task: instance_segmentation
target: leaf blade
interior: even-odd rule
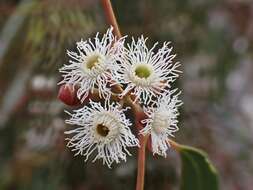
[[[207,154],[202,151],[192,147],[181,145],[179,147],[179,152],[181,157],[182,165],[182,179],[181,186],[180,190],[218,190],[219,188],[218,179],[218,175],[216,170],[214,166],[213,166],[208,158]]]

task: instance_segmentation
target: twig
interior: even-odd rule
[[[139,141],[140,143],[140,147],[138,151],[138,160],[137,177],[136,190],[144,190],[145,173],[145,168],[146,152],[146,146],[148,138],[148,136],[146,136],[140,135]]]
[[[140,140],[140,147],[138,151],[138,166],[137,175],[136,190],[144,190],[144,186],[145,168],[145,157],[146,145],[148,137],[149,136],[144,136],[140,135],[139,142]],[[108,23],[113,26],[115,35],[119,38],[122,36],[118,26],[117,20],[116,20],[112,6],[110,0],[101,0],[103,7],[107,20]],[[139,104],[135,104],[132,100],[129,94],[127,97],[125,97],[126,102],[132,107],[135,113],[142,111],[142,109]],[[119,86],[117,86],[118,90],[122,92],[122,88]]]
[[[115,35],[119,38],[122,36],[120,31],[119,28],[114,12],[112,7],[111,2],[110,0],[101,0],[102,2],[103,7],[107,20],[108,23],[113,26]]]

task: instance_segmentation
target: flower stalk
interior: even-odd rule
[[[144,190],[145,169],[146,146],[149,134],[145,136],[141,135],[139,137],[140,148],[138,150],[138,156],[137,175],[136,190]],[[122,37],[116,18],[113,10],[112,5],[110,0],[101,0],[102,4],[107,20],[108,23],[112,26],[113,26],[115,35],[119,38]],[[134,104],[131,99],[129,95],[127,95],[126,98],[127,102],[131,105],[132,108],[134,108],[134,112],[141,111],[143,111],[142,110],[139,105]],[[117,86],[117,88],[121,88],[117,90],[122,91],[121,87],[119,86]]]
[[[117,22],[112,6],[111,1],[109,0],[101,0],[105,15],[108,23],[112,26],[113,26],[115,35],[119,38],[122,36]]]
[[[144,190],[145,173],[145,168],[146,152],[146,146],[148,138],[148,134],[147,136],[140,135],[139,137],[139,141],[140,147],[138,150],[138,162],[137,175],[136,190]]]

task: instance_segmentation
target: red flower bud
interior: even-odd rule
[[[64,103],[67,105],[72,106],[82,105],[81,104],[81,103],[79,99],[77,97],[77,90],[74,86],[68,85],[62,85],[59,90],[58,94],[58,98]]]

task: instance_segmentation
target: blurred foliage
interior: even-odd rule
[[[217,101],[225,95],[226,89],[225,80],[228,75],[229,71],[231,71],[236,63],[238,55],[234,50],[232,45],[234,35],[226,25],[228,23],[218,23],[222,22],[222,18],[211,18],[212,10],[219,9],[226,6],[225,2],[214,0],[198,0],[193,2],[189,0],[173,1],[162,0],[156,1],[149,0],[139,1],[130,0],[130,2],[126,7],[124,1],[117,1],[113,1],[116,8],[116,12],[119,19],[119,23],[122,24],[122,30],[127,34],[139,35],[143,34],[151,39],[151,44],[155,41],[172,41],[172,44],[179,56],[188,56],[193,54],[204,53],[214,57],[218,61],[212,67],[207,69],[206,73],[208,73],[209,77],[215,78],[217,81],[218,88],[211,93],[211,98]]]
[[[65,48],[73,46],[75,41],[80,40],[83,34],[87,35],[91,34],[94,30],[94,24],[92,20],[92,14],[86,10],[84,15],[84,8],[74,1],[70,1],[68,6],[68,1],[62,1],[54,0],[52,1],[42,1],[38,3],[34,1],[35,5],[29,15],[26,28],[27,32],[25,46],[30,52],[32,56],[37,57],[38,61],[44,64],[53,65],[55,66],[63,63],[67,60],[62,55]]]

